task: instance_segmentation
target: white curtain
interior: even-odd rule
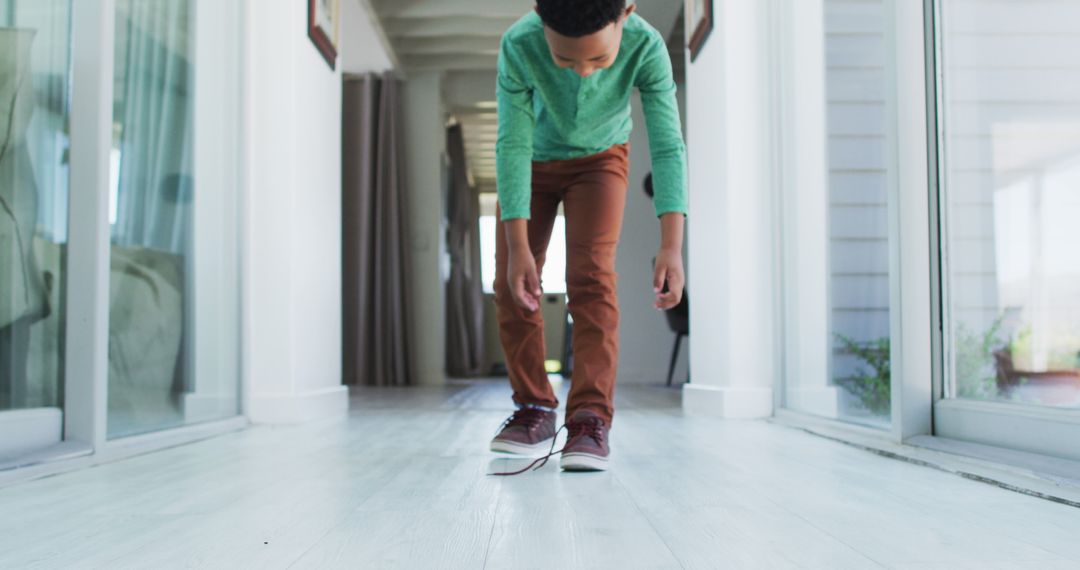
[[[112,236],[115,245],[144,247],[181,254],[187,250],[188,218],[192,188],[191,169],[192,155],[191,69],[189,38],[190,12],[188,0],[118,0],[117,7],[116,77],[119,172],[115,194],[115,217]]]

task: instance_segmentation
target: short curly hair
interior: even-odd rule
[[[537,11],[543,23],[557,33],[564,36],[578,38],[595,33],[620,19],[627,7],[627,0],[536,0]]]

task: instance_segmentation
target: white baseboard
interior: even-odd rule
[[[737,387],[720,387],[697,384],[686,384],[682,391],[682,404],[685,412],[730,419],[753,419],[771,417],[773,413],[773,388]]]
[[[248,416],[252,423],[267,424],[293,424],[343,415],[348,410],[348,389],[344,386],[337,386],[330,388],[322,389],[299,394],[277,394],[253,395],[249,403]]]
[[[0,434],[8,434],[0,437],[0,456],[11,456],[34,450],[48,447],[57,444],[62,440],[63,414],[59,408],[35,408],[29,409],[0,412]],[[11,434],[17,434],[14,438]]]

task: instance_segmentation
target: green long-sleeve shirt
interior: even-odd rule
[[[583,79],[571,69],[558,67],[553,61],[544,34],[542,21],[535,12],[529,12],[503,35],[498,63],[497,95],[498,109],[498,136],[496,148],[497,191],[503,220],[530,217],[531,162],[578,158],[600,153],[614,145],[627,142],[632,128],[630,97],[635,87],[640,91],[648,135],[653,169],[654,205],[657,216],[672,212],[687,213],[686,156],[670,58],[661,34],[635,13],[625,22],[622,42],[614,64]]]

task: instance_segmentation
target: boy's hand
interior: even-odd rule
[[[515,302],[521,307],[530,312],[536,311],[540,305],[540,297],[542,293],[534,258],[528,247],[518,249],[512,248],[508,258],[508,277],[510,292]]]
[[[678,305],[682,298],[685,280],[681,250],[670,248],[662,248],[658,254],[655,261],[653,285],[656,296],[654,307],[660,310],[668,310]]]

